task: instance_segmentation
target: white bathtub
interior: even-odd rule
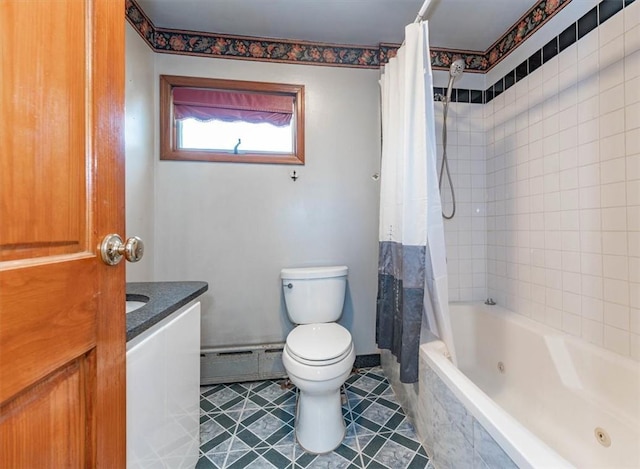
[[[443,355],[444,345],[439,341],[421,346],[421,357],[512,460],[520,467],[640,468],[640,364],[631,360],[567,336],[498,306],[486,306],[482,304],[458,303],[450,306],[459,370]],[[610,446],[603,445],[596,435],[602,440],[610,439]]]

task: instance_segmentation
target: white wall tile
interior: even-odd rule
[[[563,312],[562,317],[562,330],[567,333],[579,337],[581,334],[581,319],[579,315],[573,314],[567,312]]]
[[[632,308],[630,310],[630,331],[635,334],[640,334],[640,309]]]
[[[600,163],[596,163],[579,167],[579,187],[585,187],[598,186],[600,183]]]
[[[600,101],[599,96],[596,95],[579,102],[577,108],[578,115],[577,116],[579,123],[585,122],[598,117],[600,115],[599,110]]]
[[[599,231],[602,225],[601,218],[601,209],[586,209],[584,210],[580,210],[580,226],[582,231],[587,232]]]
[[[640,257],[640,232],[636,231],[627,231],[628,245],[628,255],[635,257]]]
[[[626,208],[627,216],[627,225],[629,230],[640,231],[640,207],[636,206],[632,206]]]
[[[585,144],[592,142],[596,142],[599,137],[600,121],[599,117],[588,121],[583,122],[578,125],[578,142],[580,145]]]
[[[597,253],[581,252],[581,272],[584,274],[596,276],[602,276],[603,272],[603,266],[602,255]]]
[[[592,141],[585,143],[579,142],[577,152],[579,165],[585,165],[592,164],[596,163],[600,161],[600,145],[596,138]]]
[[[619,62],[624,58],[625,52],[625,39],[631,33],[627,32],[624,36],[620,35],[614,39],[600,47],[599,52],[599,66],[601,70],[605,70],[613,64]],[[609,88],[608,83],[604,83],[604,87],[602,90]]]
[[[626,80],[640,76],[640,51],[637,50],[629,55],[626,55],[624,61],[624,66],[625,78]]]
[[[601,186],[601,207],[618,207],[626,205],[626,195],[627,185],[623,182],[618,183],[606,184]]]
[[[623,17],[624,15],[624,30],[627,31],[640,24],[640,6],[636,1],[632,4],[627,6],[624,10]]]
[[[580,209],[591,209],[600,207],[600,186],[592,186],[590,187],[586,187],[580,188]]]
[[[629,306],[630,302],[629,291],[629,285],[628,281],[605,278],[603,280],[603,299],[607,302],[614,303],[626,306]]]
[[[627,232],[602,231],[602,250],[603,254],[614,255],[619,255],[626,256],[628,252],[627,247]]]
[[[628,257],[629,269],[629,281],[632,283],[640,283],[640,257]]]
[[[628,55],[640,49],[640,25],[625,32],[624,37],[624,53]]]
[[[602,346],[604,341],[604,328],[601,322],[598,322],[583,318],[581,326],[582,326],[582,336],[585,340],[598,346]]]
[[[631,130],[640,127],[640,101],[632,104],[628,104],[625,108],[625,130]]]
[[[588,34],[581,38],[577,43],[577,57],[579,61],[583,59],[589,55],[597,52],[599,48],[599,38],[598,29],[596,28]]]
[[[606,184],[620,182],[626,180],[626,162],[625,158],[617,158],[602,162],[600,168],[600,184]]]
[[[611,326],[605,325],[604,328],[604,347],[622,355],[628,356],[630,352],[630,339],[629,332]]]
[[[578,64],[578,81],[577,86],[578,98],[578,102],[581,102],[592,97],[597,96],[600,88],[599,81],[600,79],[597,68],[598,64],[596,53]]]
[[[602,217],[602,226],[604,230],[611,231],[627,231],[627,208],[623,207],[614,207],[612,208],[606,208],[602,209],[601,213]]]
[[[489,293],[509,306],[528,309],[531,318],[623,355],[636,354],[640,360],[640,256],[640,52],[637,45],[640,22],[640,2],[635,2],[560,54],[493,102],[493,109],[485,111],[486,172],[488,246],[486,251],[487,283]]]
[[[581,316],[592,321],[603,322],[604,316],[604,302],[600,299],[583,296],[581,296]]]
[[[601,118],[599,120],[599,137],[604,138],[612,135],[621,133],[625,131],[624,109],[618,109],[618,110],[601,115]]]
[[[600,93],[599,97],[599,115],[604,115],[615,110],[621,109],[625,107],[624,88],[624,83],[621,83]]]
[[[581,273],[580,260],[580,252],[562,251],[562,270],[565,272]],[[580,293],[579,289],[576,293]]]
[[[625,134],[622,133],[599,139],[599,155],[601,161],[618,158],[626,155],[625,146]]]
[[[628,105],[640,101],[640,77],[636,77],[631,79],[627,78],[625,82],[625,103]]]
[[[638,153],[638,149],[640,149],[640,129],[635,129],[629,130],[625,133],[625,141],[626,155],[632,155]]]
[[[629,265],[627,256],[604,255],[602,256],[603,262],[603,277],[611,279],[623,280],[625,281],[629,279]]]
[[[630,301],[630,307],[636,309],[640,309],[640,283],[630,283],[630,295],[629,293]]]
[[[573,293],[580,294],[582,290],[581,285],[581,278],[580,274],[566,271],[563,271],[562,279],[563,287],[563,291]]]
[[[625,306],[614,303],[605,302],[604,307],[605,314],[604,319],[605,324],[627,331],[630,331],[630,310],[628,306]]]
[[[581,280],[582,289],[581,294],[582,292],[583,297],[587,297],[601,299],[603,298],[603,281],[602,277],[586,275],[582,275]]]
[[[599,231],[585,231],[583,227],[580,233],[580,237],[581,251],[588,253],[602,253],[602,233]]]
[[[621,36],[624,32],[624,14],[617,14],[607,20],[604,24],[599,27],[599,39],[600,47],[617,38]]]
[[[630,356],[633,360],[640,361],[640,335],[632,334],[630,334]]]

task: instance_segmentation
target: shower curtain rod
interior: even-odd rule
[[[414,23],[418,23],[423,20],[427,10],[432,0],[425,0],[421,7],[415,20],[414,19]]]

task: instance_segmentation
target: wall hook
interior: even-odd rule
[[[295,182],[298,178],[297,172],[294,169],[290,174],[291,179]]]

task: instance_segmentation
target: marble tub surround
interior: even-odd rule
[[[382,366],[400,403],[414,424],[419,439],[430,458],[431,464],[439,469],[473,468],[482,469],[509,469],[518,467],[470,413],[429,366],[421,354],[419,365],[419,383],[407,384],[400,382],[398,366],[393,356],[385,350],[381,356]]]
[[[487,468],[496,469],[514,469],[518,467],[482,426],[467,410],[464,406],[437,375],[425,362],[421,359],[420,380],[422,398],[418,403],[416,424],[419,428],[423,443],[431,455],[434,465],[440,469],[467,467],[483,469]]]
[[[148,297],[149,301],[139,309],[127,314],[127,341],[131,340],[161,321],[208,290],[208,282],[194,281],[179,281],[175,282],[135,282],[126,284],[126,295]]]

